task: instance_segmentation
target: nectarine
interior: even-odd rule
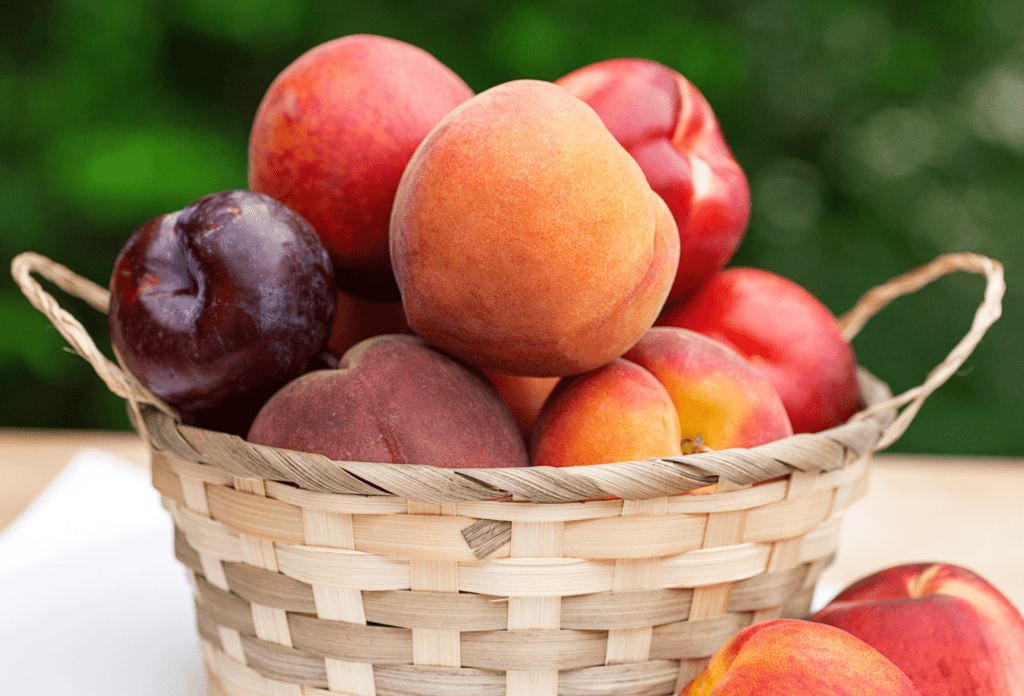
[[[807,290],[790,280],[762,269],[732,266],[717,273],[691,298],[665,308],[657,325],[687,328],[710,337],[732,348],[748,359],[774,386],[786,407],[794,432],[818,432],[842,424],[864,406],[856,371],[856,359],[851,345],[844,337],[838,321],[831,311]]]
[[[624,356],[590,372],[562,379],[541,408],[534,430],[531,455],[532,465],[570,466],[677,456],[691,450],[698,439],[712,449],[756,446],[793,434],[782,402],[770,383],[742,357],[724,345],[695,332],[671,327],[653,327]]]
[[[624,357],[651,372],[667,389],[677,410],[684,440],[696,441],[699,435],[705,445],[716,450],[737,447],[750,448],[794,434],[783,403],[771,383],[744,358],[723,344],[693,331],[671,327],[652,327]]]
[[[422,139],[452,108],[473,96],[472,90],[452,71],[423,49],[391,38],[360,34],[334,39],[310,49],[282,71],[270,85],[256,113],[249,140],[249,188],[280,200],[307,219],[319,233],[335,264],[338,286],[367,300],[399,300],[388,257],[388,226],[395,191],[407,162]]]
[[[923,696],[1000,696],[1024,693],[1024,621],[1019,610],[986,580],[966,568],[946,563],[913,563],[887,568],[855,582],[811,618],[850,632],[871,645],[904,671]]]

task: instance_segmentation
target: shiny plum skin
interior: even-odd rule
[[[243,434],[260,406],[279,387],[301,373],[326,344],[335,314],[335,285],[331,260],[313,228],[300,216],[269,196],[243,191],[226,191],[207,195],[182,210],[161,216],[138,228],[118,256],[112,277],[109,322],[112,343],[127,368],[155,393],[180,412],[185,423]]]

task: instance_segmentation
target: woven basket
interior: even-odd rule
[[[860,374],[868,407],[844,425],[818,434],[800,434],[767,445],[655,460],[570,468],[453,469],[328,460],[324,457],[251,444],[236,436],[180,425],[160,400],[100,352],[81,325],[31,278],[33,271],[105,312],[108,292],[44,257],[29,252],[14,259],[12,273],[31,303],[43,312],[113,391],[127,400],[134,425],[151,449],[153,482],[175,523],[175,552],[194,585],[197,624],[212,693],[232,696],[275,695],[440,696],[661,695],[676,691],[700,671],[716,648],[753,621],[807,614],[818,577],[837,552],[844,510],[866,491],[870,456],[900,437],[927,396],[958,369],[1000,313],[1004,284],[1001,264],[974,254],[950,254],[872,290],[841,320],[849,338],[885,304],[955,270],[985,275],[986,291],[969,332],[922,384],[896,397],[867,371]],[[714,493],[679,495],[715,483]]]

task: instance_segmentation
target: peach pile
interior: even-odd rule
[[[726,266],[742,239],[750,216],[749,186],[705,97],[680,73],[652,60],[622,59],[590,64],[554,82],[516,79],[475,94],[458,75],[423,49],[391,38],[362,34],[330,40],[300,55],[272,81],[256,112],[249,140],[248,182],[252,192],[275,200],[317,235],[334,273],[335,310],[306,341],[290,374],[340,368],[337,361],[371,337],[413,334],[446,359],[487,376],[509,413],[535,465],[567,466],[676,456],[701,448],[753,447],[798,432],[817,431],[840,424],[862,406],[853,353],[828,309],[790,281],[760,282]],[[247,318],[236,312],[219,319],[220,335],[233,335],[240,362],[222,381],[253,370],[261,355]],[[271,393],[264,389],[244,408],[207,398],[202,423],[217,424],[219,411],[238,413],[231,430],[244,435]],[[173,280],[160,270],[141,279],[139,292],[164,298],[180,285],[206,286],[200,277]],[[199,374],[191,364],[152,367],[139,363],[138,374]],[[243,246],[218,248],[241,267],[254,259]],[[314,437],[302,446],[324,453]],[[421,408],[413,397],[403,408]],[[190,391],[203,398],[203,383]]]
[[[652,60],[620,59],[588,65],[554,82],[521,78],[474,93],[452,70],[418,47],[380,36],[356,35],[329,41],[299,57],[272,82],[255,115],[249,143],[248,191],[219,192],[144,224],[124,247],[111,280],[111,335],[120,359],[188,423],[238,433],[255,443],[325,455],[333,459],[455,468],[593,465],[680,456],[698,450],[754,447],[800,432],[818,432],[841,424],[863,406],[853,352],[834,315],[808,291],[765,270],[727,266],[743,237],[751,214],[749,188],[707,100],[681,74]],[[853,585],[812,619],[755,623],[728,641],[681,694],[715,696],[754,694],[921,696],[1024,694],[1024,619],[996,590],[964,569],[937,564],[891,569]]]

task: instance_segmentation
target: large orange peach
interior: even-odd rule
[[[343,355],[337,368],[310,372],[285,385],[259,411],[246,439],[254,443],[320,454],[336,460],[421,464],[451,468],[526,466],[527,452],[513,418],[498,393],[482,374],[447,357],[414,335],[379,335],[356,344]]]
[[[551,82],[518,80],[489,89],[454,109],[422,142],[403,173],[391,219],[391,251],[394,270],[411,329],[442,350],[484,370],[531,376],[565,376],[589,371],[625,353],[654,322],[665,301],[678,264],[678,234],[667,206],[651,189],[638,165],[612,136],[591,108]]]
[[[789,419],[781,399],[771,383],[742,356],[719,342],[692,331],[671,327],[652,327],[624,357],[651,372],[667,389],[677,410],[684,440],[695,441],[700,434],[704,445],[716,450],[738,447],[748,448],[774,441],[793,434]]]
[[[324,43],[309,50],[284,69],[270,85],[256,113],[249,140],[249,187],[283,202],[304,217],[317,230],[334,263],[339,287],[369,300],[399,300],[390,265],[388,242],[389,220],[396,188],[407,162],[423,138],[452,108],[472,97],[472,91],[456,74],[423,49],[394,39],[371,35],[350,35]]]
[[[680,696],[920,696],[919,692],[900,670],[875,649],[847,632],[825,625],[797,619],[779,619],[754,624],[736,634],[713,655],[706,669],[681,690]]]
[[[656,61],[634,58],[617,58],[588,65],[560,78],[555,82],[593,107],[610,131],[637,161],[654,190],[667,202],[679,229],[682,259],[668,300],[669,304],[693,292],[732,258],[744,236],[750,216],[750,192],[746,176],[730,150],[711,107],[698,89],[680,73]]]
[[[638,461],[682,454],[680,424],[670,395],[663,385],[648,371],[629,361],[619,358],[591,372],[562,379],[555,387],[538,416],[532,438],[531,465],[565,467],[627,461]]]
[[[797,283],[766,270],[746,267],[730,267],[716,274],[689,299],[667,307],[657,324],[692,329],[727,345],[748,359],[773,385],[782,399],[795,432],[818,432],[842,424],[864,406],[856,371],[856,357],[836,318],[824,304]]]

